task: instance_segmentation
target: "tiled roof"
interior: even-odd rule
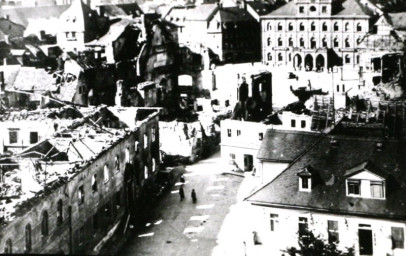
[[[292,162],[298,157],[302,154],[321,138],[321,134],[317,133],[298,132],[292,131],[286,131],[269,129],[266,133],[261,144],[260,148],[258,152],[257,158],[264,161],[287,162]]]
[[[113,42],[118,39],[129,25],[132,24],[132,21],[128,19],[122,19],[110,25],[108,32],[100,38],[87,43],[87,45],[106,45]]]
[[[10,20],[16,23],[27,27],[30,19],[38,19],[42,18],[44,19],[48,19],[52,17],[58,17],[65,11],[69,8],[69,5],[61,5],[59,6],[50,6],[36,7],[22,8],[0,9],[0,17],[4,17],[8,16]]]
[[[237,7],[231,7],[227,8],[223,8],[219,10],[220,14],[221,21],[224,22],[242,21],[249,20],[254,20],[254,19],[247,10]]]
[[[383,141],[383,147],[377,150],[377,143],[382,142],[382,138],[364,138],[344,136],[325,136],[317,144],[271,182],[251,195],[247,200],[252,202],[290,208],[298,207],[316,211],[321,211],[339,214],[350,214],[364,216],[371,216],[383,218],[406,219],[406,200],[404,196],[406,192],[406,143],[402,140]],[[346,177],[349,171],[364,164],[365,168],[386,180],[386,199],[370,199],[359,197],[346,197]],[[297,174],[310,165],[311,166],[313,184],[311,192],[299,192],[299,180]],[[337,143],[331,144],[333,138]]]
[[[403,12],[399,13],[389,13],[388,15],[391,23],[394,28],[398,30],[406,30],[406,12]]]
[[[141,15],[143,13],[142,10],[137,3],[131,3],[129,4],[107,5],[102,5],[101,7],[103,10],[105,15],[112,17],[123,16],[129,16],[127,15],[137,16]]]
[[[41,92],[50,91],[54,91],[57,89],[53,79],[52,75],[48,73],[43,69],[39,69],[32,67],[21,67],[18,71],[15,78],[13,83],[6,84],[6,89],[12,89],[28,91],[43,91]]]
[[[335,16],[340,16],[369,15],[373,14],[369,10],[363,7],[358,1],[359,0],[345,0],[339,7],[333,8],[332,15]],[[295,1],[290,1],[281,7],[272,12],[267,15],[264,15],[264,17],[283,16],[296,16],[296,5]]]

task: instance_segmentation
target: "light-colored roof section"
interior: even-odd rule
[[[132,21],[128,19],[121,19],[121,20],[111,25],[108,32],[100,38],[87,43],[87,45],[106,45],[110,44],[118,39],[122,34],[128,26],[132,24]]]
[[[16,23],[27,27],[30,19],[39,19],[41,18],[46,19],[50,19],[53,17],[59,17],[63,12],[69,8],[69,5],[64,5],[60,6],[52,6],[38,7],[20,8],[16,8],[6,9],[0,8],[0,17],[9,17],[10,20]]]
[[[342,4],[340,9],[333,9],[332,14],[332,16],[363,16],[370,15],[370,14],[366,9],[362,7],[358,0],[345,0]],[[296,5],[295,1],[291,1],[286,4],[272,12],[266,15],[262,16],[263,17],[287,16],[295,16],[296,18]]]
[[[390,21],[393,27],[398,30],[406,30],[406,12],[402,12],[400,13],[389,13],[388,16],[390,17]]]
[[[137,115],[138,108],[134,107],[127,107],[123,108],[119,107],[108,107],[107,109],[114,115],[122,122],[126,124],[130,129],[132,129],[136,128],[136,124],[135,120]]]
[[[192,21],[209,21],[214,15],[218,9],[218,6],[215,4],[203,4],[195,6],[194,5],[188,6],[177,6],[172,8],[165,17],[165,21],[166,20],[173,23],[179,26],[183,25],[185,20]]]
[[[47,73],[44,69],[37,69],[33,67],[21,67],[16,75],[14,82],[12,84],[8,84],[7,87],[8,89],[12,89],[28,91],[55,91],[57,88],[52,75]]]

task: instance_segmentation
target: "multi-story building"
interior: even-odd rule
[[[251,204],[249,218],[251,222],[250,231],[255,230],[262,241],[262,245],[252,246],[258,251],[255,255],[279,255],[291,247],[300,248],[298,244],[299,237],[309,235],[308,230],[327,243],[335,243],[342,252],[351,247],[355,249],[355,255],[405,255],[405,241],[404,237],[406,216],[405,212],[404,189],[405,175],[403,155],[406,149],[403,140],[390,140],[380,137],[352,136],[335,134],[322,137],[312,144],[278,176],[271,182],[248,197],[247,201]],[[297,145],[289,143],[286,149],[274,148],[269,148],[267,153],[277,155],[279,150],[282,154]],[[298,139],[297,144],[303,143]]]
[[[357,0],[334,1],[330,0],[297,0],[290,1],[281,7],[261,17],[262,35],[262,59],[265,64],[276,66],[282,65],[291,66],[298,70],[325,70],[336,65],[358,65],[360,62],[360,55],[358,51],[358,45],[369,31],[370,27],[369,21],[373,16],[372,5],[364,4]]]
[[[135,207],[142,199],[144,188],[153,182],[154,175],[159,168],[159,154],[158,111],[149,109],[128,109],[122,108],[116,111],[128,117],[135,113],[135,117],[127,121],[132,128],[122,129],[122,123],[115,120],[105,120],[111,126],[105,127],[99,126],[85,118],[66,129],[59,130],[54,136],[41,141],[19,154],[20,158],[12,160],[12,169],[8,169],[4,177],[7,181],[2,186],[2,209],[1,250],[7,254],[16,253],[82,254],[97,253],[103,238],[112,233],[119,225],[123,217],[134,216],[143,207]]]

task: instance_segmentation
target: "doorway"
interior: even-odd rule
[[[359,245],[360,255],[373,255],[373,237],[372,230],[370,229],[361,229],[361,227],[358,231],[359,239]]]
[[[252,171],[253,167],[253,156],[251,155],[246,155],[245,153],[244,158],[244,171]]]

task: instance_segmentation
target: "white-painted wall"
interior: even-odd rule
[[[358,234],[359,224],[365,224],[371,226],[373,237],[373,255],[381,256],[397,256],[406,255],[406,249],[396,249],[392,250],[391,231],[391,227],[402,227],[405,231],[406,227],[405,222],[388,220],[339,215],[335,214],[322,214],[304,210],[295,210],[249,205],[247,208],[247,214],[246,219],[250,222],[246,229],[247,234],[256,230],[263,244],[254,246],[251,240],[248,248],[247,253],[255,251],[255,255],[282,255],[282,250],[292,246],[299,248],[297,243],[298,239],[298,227],[299,217],[304,217],[308,218],[308,225],[315,235],[320,234],[323,239],[328,239],[327,224],[328,220],[338,221],[338,229],[340,242],[338,249],[346,251],[346,247],[354,247],[357,255],[359,255],[359,239]],[[270,231],[270,214],[278,214],[278,225],[276,225],[275,231]]]

